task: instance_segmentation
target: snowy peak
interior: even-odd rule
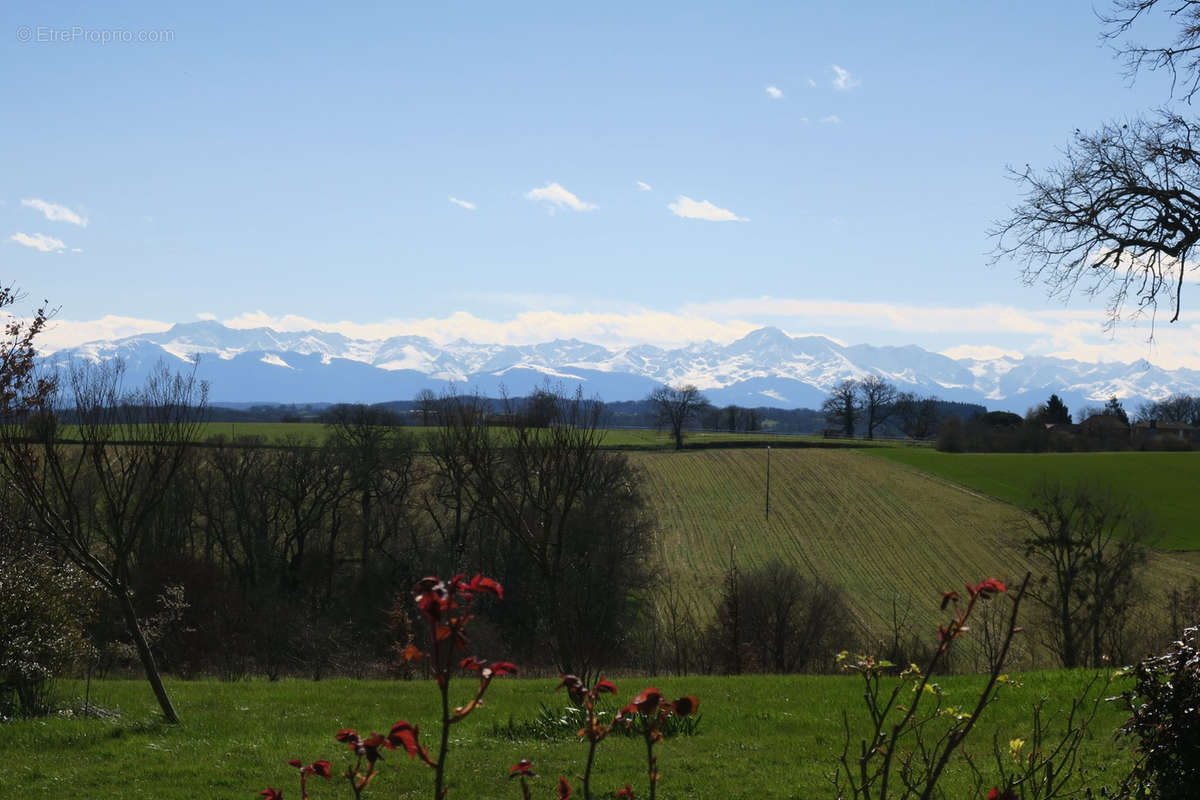
[[[177,324],[166,331],[86,344],[49,355],[45,360],[58,366],[73,358],[95,361],[121,356],[134,376],[160,360],[198,362],[198,373],[212,384],[214,399],[233,401],[374,401],[408,399],[421,388],[443,389],[452,384],[461,389],[524,394],[546,381],[583,388],[608,400],[638,399],[658,384],[694,383],[715,403],[816,407],[839,380],[877,375],[907,391],[1021,412],[1055,392],[1073,407],[1100,404],[1115,394],[1127,403],[1160,398],[1175,392],[1200,393],[1200,371],[1164,370],[1143,359],[1130,363],[1092,363],[1036,356],[957,360],[913,346],[844,345],[820,335],[792,336],[774,326],[757,329],[728,344],[697,342],[672,350],[645,344],[612,349],[571,338],[526,345],[500,345],[457,340],[443,345],[413,334],[368,341],[318,329],[284,332],[265,327],[234,329],[211,320]]]

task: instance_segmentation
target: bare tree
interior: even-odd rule
[[[437,422],[437,414],[439,406],[439,400],[436,394],[430,388],[424,388],[417,392],[414,398],[415,405],[421,417],[421,425],[427,427]]]
[[[859,404],[866,422],[868,439],[873,439],[875,429],[884,423],[893,413],[897,392],[896,387],[892,384],[875,375],[871,375],[859,382],[858,387]]]
[[[123,388],[124,366],[119,360],[72,367],[69,376],[69,398],[51,395],[43,406],[46,413],[69,413],[75,418],[74,439],[64,443],[56,426],[43,426],[40,438],[30,439],[20,415],[10,415],[0,427],[0,472],[26,507],[32,523],[43,540],[84,570],[116,600],[145,672],[167,721],[178,722],[135,608],[133,595],[140,543],[154,525],[156,515],[180,471],[190,444],[196,440],[206,403],[206,387],[190,374],[172,374],[162,363],[153,370],[144,386],[127,394]]]
[[[1115,0],[1111,11],[1100,18],[1108,27],[1103,36],[1111,40],[1122,40],[1142,18],[1151,17],[1156,9],[1180,26],[1175,38],[1170,44],[1147,44],[1126,41],[1118,45],[1118,52],[1125,60],[1127,78],[1133,80],[1142,69],[1153,71],[1164,70],[1171,75],[1171,94],[1190,102],[1200,89],[1200,0],[1174,0],[1168,3],[1157,0]]]
[[[685,427],[696,420],[710,405],[706,397],[695,385],[688,384],[677,387],[665,386],[655,389],[646,397],[655,409],[657,425],[669,428],[675,441],[675,449],[683,449],[683,432]]]
[[[522,566],[530,566],[537,576],[526,591],[537,601],[533,611],[548,630],[544,639],[562,671],[585,676],[616,657],[628,633],[636,593],[648,579],[648,554],[653,542],[653,520],[646,506],[641,475],[622,454],[601,449],[604,432],[599,426],[601,403],[583,398],[580,391],[569,397],[554,392],[556,424],[538,429],[511,402],[505,406],[507,425],[487,427],[482,422],[482,404],[456,398],[448,402],[442,419],[446,429],[432,442],[437,463],[435,482],[443,498],[437,518],[444,520],[444,530],[462,536],[450,522],[465,512],[478,515],[505,535],[524,555]],[[461,494],[450,492],[458,484]]]
[[[1079,485],[1070,487],[1047,482],[1035,491],[1029,533],[1025,540],[1027,554],[1042,570],[1030,595],[1047,611],[1055,637],[1052,643],[1064,667],[1100,666],[1104,655],[1120,645],[1119,634],[1128,617],[1139,571],[1146,559],[1146,546],[1155,531],[1148,519],[1107,489]]]
[[[847,436],[854,436],[856,422],[861,418],[861,411],[858,401],[858,383],[850,378],[842,381],[836,385],[822,405],[822,409],[827,421],[838,425]]]
[[[1026,190],[1025,200],[990,232],[997,238],[995,257],[1010,257],[1022,264],[1022,276],[1027,284],[1044,282],[1052,294],[1067,297],[1080,285],[1086,294],[1107,296],[1110,326],[1118,321],[1131,295],[1138,313],[1156,310],[1160,301],[1167,301],[1173,310],[1171,322],[1179,318],[1183,284],[1195,246],[1200,240],[1200,147],[1198,123],[1164,111],[1156,119],[1107,124],[1094,133],[1077,132],[1073,143],[1064,150],[1064,161],[1040,174],[1028,167],[1013,176]]]

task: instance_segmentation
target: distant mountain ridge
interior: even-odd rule
[[[988,359],[955,359],[914,346],[842,345],[824,336],[791,336],[775,327],[760,328],[727,345],[706,341],[671,350],[646,344],[614,349],[573,339],[526,345],[480,344],[460,339],[442,346],[422,336],[399,336],[377,340],[358,339],[327,331],[280,332],[267,327],[236,329],[211,321],[178,324],[166,331],[88,343],[46,355],[44,362],[61,366],[76,358],[93,361],[119,357],[126,362],[129,379],[137,382],[159,360],[180,363],[199,357],[198,376],[210,382],[214,402],[378,402],[409,399],[420,389],[477,391],[490,396],[527,394],[547,380],[609,400],[641,399],[656,385],[694,383],[716,404],[818,408],[836,382],[877,374],[903,390],[1019,412],[1057,392],[1071,408],[1100,404],[1115,394],[1129,407],[1176,392],[1200,393],[1200,370],[1165,370],[1143,360],[1130,363],[1094,363],[1037,356]]]

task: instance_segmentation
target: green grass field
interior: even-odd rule
[[[269,784],[299,798],[295,773],[284,761],[330,759],[337,775],[347,766],[348,753],[332,736],[340,728],[385,730],[401,717],[422,727],[422,739],[431,744],[437,734],[436,691],[430,682],[317,681],[168,683],[184,724],[161,724],[148,687],[141,681],[93,682],[92,701],[121,711],[120,718],[19,720],[0,726],[0,798],[116,800],[250,799]],[[660,799],[736,800],[833,798],[829,777],[842,745],[842,709],[848,710],[854,730],[863,730],[860,681],[850,676],[616,678],[623,701],[645,686],[656,685],[669,695],[692,694],[700,697],[701,725],[695,736],[671,738],[659,746]],[[553,693],[554,680],[500,680],[493,684],[486,705],[454,729],[449,766],[451,799],[519,798],[520,788],[506,778],[508,766],[527,756],[543,777],[535,781],[535,797],[550,797],[558,774],[572,779],[582,771],[587,746],[572,739],[510,741],[493,733],[494,724],[531,718],[541,702],[561,706],[564,695]],[[1051,720],[1088,677],[1081,673],[1030,673],[986,712],[972,738],[977,752],[987,753],[994,732],[1004,744],[1014,737],[1029,738],[1029,703],[1048,695]],[[594,780],[597,797],[608,797],[627,781],[645,797],[644,749],[640,740],[612,736],[601,745]],[[431,770],[389,751],[381,774],[367,796],[381,798],[425,798],[432,794]],[[1083,763],[1115,773],[1129,762],[1124,743],[1114,743],[1111,733],[1121,721],[1118,710],[1107,703],[1084,742]],[[972,797],[964,765],[955,764],[946,785],[948,797]],[[966,702],[979,678],[944,679],[951,702]],[[352,797],[346,786],[309,782],[312,800]],[[82,692],[82,686],[62,683],[64,692]],[[465,693],[471,689],[466,680],[454,685]]]
[[[1200,477],[1200,452],[1160,453],[1136,452],[1013,454],[943,453],[931,449],[891,448],[870,451],[873,456],[914,467],[947,480],[1019,506],[1029,507],[1034,489],[1042,482],[1050,478],[1064,483],[1089,482],[1127,496],[1144,505],[1161,526],[1165,534],[1158,544],[1158,548],[1172,550],[1200,550],[1200,494],[1196,490]]]
[[[695,432],[685,435],[685,446],[690,449],[756,447],[801,448],[836,448],[891,447],[902,446],[892,441],[882,440],[868,444],[861,440],[824,439],[820,436],[758,433]],[[252,435],[273,443],[306,439],[316,442],[323,442],[329,433],[325,424],[312,422],[287,423],[275,422],[209,422],[202,425],[199,437],[201,441],[217,436],[222,436],[229,440]],[[646,450],[674,450],[674,442],[668,432],[643,429],[608,429],[604,431],[603,447],[611,449]],[[407,426],[401,430],[419,436],[437,429],[417,426]]]

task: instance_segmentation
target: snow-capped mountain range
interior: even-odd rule
[[[381,340],[356,339],[328,331],[279,332],[270,328],[233,329],[212,321],[178,324],[166,331],[90,343],[46,355],[46,362],[60,367],[75,359],[96,361],[120,356],[126,363],[129,381],[138,381],[160,360],[180,365],[198,358],[197,375],[209,382],[212,402],[376,402],[411,399],[423,387],[439,392],[453,385],[457,390],[521,396],[548,381],[610,401],[640,399],[658,385],[693,383],[715,404],[819,408],[831,387],[843,379],[878,375],[906,391],[1019,412],[1057,392],[1071,408],[1100,404],[1115,394],[1131,409],[1138,403],[1177,392],[1200,394],[1200,371],[1185,369],[1167,371],[1142,360],[1131,363],[1092,363],[1047,357],[954,359],[913,346],[842,345],[822,336],[791,336],[776,328],[760,328],[727,345],[708,341],[674,349],[643,345],[613,349],[572,339],[520,346],[472,343],[461,339],[442,346],[420,336],[399,336]]]

